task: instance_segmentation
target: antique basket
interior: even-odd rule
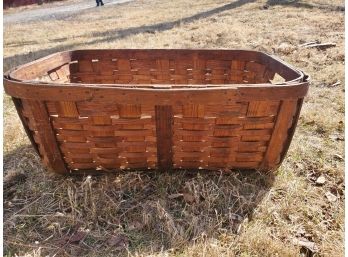
[[[279,166],[286,153],[295,130],[303,100],[308,90],[308,76],[275,57],[257,51],[232,50],[116,50],[78,50],[57,53],[16,68],[6,73],[4,77],[5,92],[11,95],[27,134],[46,167],[58,173],[70,173],[110,171],[124,169],[205,169],[209,170],[224,169],[246,169],[273,170]],[[274,76],[282,78],[282,82],[272,83]]]

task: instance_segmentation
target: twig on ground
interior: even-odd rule
[[[336,43],[322,43],[311,42],[301,45],[300,46],[300,47],[307,48],[315,48],[324,49],[332,47],[335,47],[336,45]]]
[[[309,45],[316,44],[320,43],[320,42],[316,40],[316,41],[307,42],[300,45],[298,46],[300,47],[304,47]]]
[[[329,87],[335,87],[341,84],[341,81],[338,80],[337,82],[333,84],[328,86]]]

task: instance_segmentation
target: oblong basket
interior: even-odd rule
[[[46,167],[58,173],[75,173],[90,171],[108,171],[124,169],[224,169],[248,169],[273,170],[281,164],[292,139],[299,116],[303,100],[309,85],[308,76],[275,57],[260,52],[240,50],[169,50],[159,49],[143,50],[116,49],[112,50],[78,50],[57,53],[13,69],[4,74],[5,93],[11,95],[27,134]],[[275,76],[283,79],[278,83],[271,83]]]

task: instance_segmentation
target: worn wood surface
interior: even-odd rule
[[[172,143],[173,129],[173,113],[172,106],[155,106],[156,128],[157,145],[158,167],[163,170],[167,170],[172,168],[172,160],[173,156],[172,151],[173,141]]]

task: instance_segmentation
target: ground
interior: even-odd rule
[[[311,77],[310,91],[305,100],[298,126],[287,156],[275,175],[239,171],[166,173],[139,171],[94,177],[63,177],[51,174],[43,169],[23,130],[10,97],[4,97],[4,256],[240,256],[344,256],[344,250],[344,68],[344,2],[339,0],[296,1],[274,0],[240,0],[234,1],[212,0],[183,1],[137,0],[132,2],[89,9],[66,16],[40,20],[8,22],[4,25],[4,70],[49,54],[67,49],[91,48],[200,48],[253,49],[273,54],[308,73]],[[335,47],[325,49],[305,48],[299,45],[312,41],[336,43]],[[5,15],[29,11],[38,6],[7,11]]]
[[[6,9],[5,11],[4,22],[5,24],[17,22],[23,23],[29,21],[35,21],[52,20],[66,18],[73,16],[73,15],[82,13],[84,11],[90,11],[89,9],[96,7],[96,3],[93,1],[72,0],[68,1],[62,0],[60,1],[42,5],[31,5],[14,8]],[[133,0],[104,0],[103,2],[107,9],[110,5],[126,3]]]

